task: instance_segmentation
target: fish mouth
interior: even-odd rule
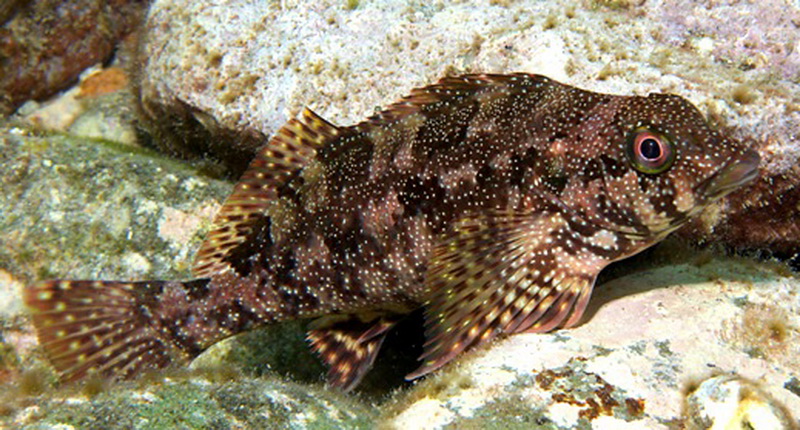
[[[760,161],[760,155],[754,150],[748,149],[698,186],[697,190],[699,194],[710,200],[719,198],[729,193],[755,178],[758,174],[758,168]]]

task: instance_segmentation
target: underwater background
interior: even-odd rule
[[[800,414],[800,198],[800,4],[795,0],[738,1],[642,0],[516,1],[366,1],[10,0],[0,5],[0,388],[0,427],[15,428],[626,428],[708,428],[714,423],[746,421],[756,428],[797,428]],[[571,330],[513,336],[461,357],[457,362],[417,383],[403,382],[420,351],[421,317],[389,338],[375,369],[355,392],[346,395],[324,387],[324,369],[305,346],[303,322],[280,324],[220,342],[185,369],[153,374],[132,382],[91,381],[62,385],[42,356],[21,298],[22,287],[43,279],[184,279],[214,216],[255,151],[280,126],[307,106],[336,124],[347,125],[362,120],[416,88],[448,75],[483,73],[538,73],[580,88],[615,94],[675,93],[693,101],[713,125],[752,145],[763,158],[760,178],[714,206],[656,248],[604,270],[583,324]]]

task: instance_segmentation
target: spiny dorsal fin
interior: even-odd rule
[[[487,214],[469,216],[456,223],[453,231],[444,237],[434,249],[426,276],[426,287],[431,294],[426,306],[426,339],[421,367],[406,378],[414,379],[443,366],[463,350],[488,342],[501,333],[514,333],[524,331],[545,332],[560,326],[568,327],[577,323],[586,307],[596,276],[609,261],[589,254],[575,256],[568,253],[559,243],[565,237],[559,234],[567,225],[562,217],[554,213],[523,211],[494,211]]]
[[[383,124],[395,121],[408,115],[428,109],[440,102],[447,102],[451,104],[482,91],[507,88],[514,86],[521,87],[525,86],[540,85],[551,81],[544,76],[521,73],[503,75],[495,74],[470,74],[444,77],[434,84],[414,89],[406,96],[397,101],[381,112],[355,127],[362,128],[368,125]]]
[[[163,368],[175,359],[184,360],[192,357],[162,338],[162,333],[153,325],[153,321],[141,302],[142,293],[161,289],[166,282],[158,281],[133,283],[108,281],[49,281],[27,287],[24,291],[24,301],[31,310],[39,341],[47,357],[65,381],[73,381],[92,374],[123,379],[134,376],[147,369]]]
[[[394,316],[385,316],[372,321],[364,322],[356,318],[336,322],[325,327],[309,330],[307,337],[311,344],[312,348],[328,366],[327,380],[329,385],[347,392],[354,388],[363,378],[374,362],[376,356],[390,328],[394,326],[398,319]]]
[[[254,225],[260,221],[272,201],[277,197],[278,189],[293,172],[303,168],[316,156],[317,150],[339,135],[340,129],[325,120],[309,109],[304,109],[301,119],[290,119],[258,153],[215,218],[212,228],[196,256],[193,273],[197,277],[207,277],[226,270],[231,266],[224,260],[233,249],[243,242]]]

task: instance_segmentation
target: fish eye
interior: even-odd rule
[[[634,131],[629,141],[627,151],[629,160],[634,168],[643,173],[652,174],[656,174],[666,171],[673,163],[675,155],[671,141],[664,135],[651,130],[647,128],[639,128]]]

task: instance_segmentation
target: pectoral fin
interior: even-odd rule
[[[585,309],[597,275],[609,261],[593,254],[570,241],[569,223],[557,213],[522,211],[496,211],[464,218],[456,224],[452,232],[443,238],[434,250],[425,280],[430,296],[426,304],[426,339],[421,367],[406,378],[414,379],[443,366],[463,350],[488,342],[501,333],[545,332],[561,326],[570,327],[578,322]]]

